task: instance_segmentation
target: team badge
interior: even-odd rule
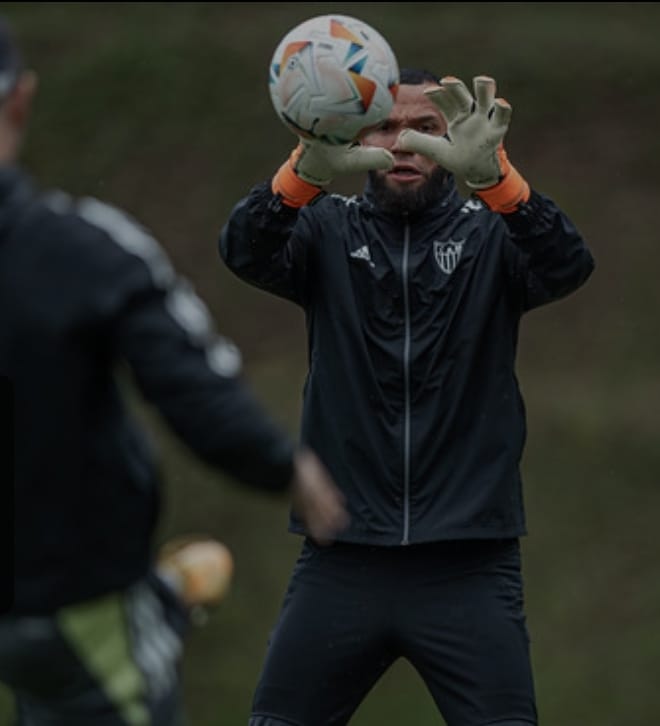
[[[443,242],[439,241],[434,241],[434,256],[440,268],[445,274],[450,275],[455,269],[460,259],[466,239],[455,241],[451,240]]]

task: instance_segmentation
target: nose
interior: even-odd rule
[[[403,155],[410,155],[414,153],[401,148],[399,145],[399,141],[401,132],[399,130],[393,137],[392,142],[389,148],[392,153]]]

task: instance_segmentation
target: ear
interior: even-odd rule
[[[38,82],[37,74],[33,71],[29,70],[22,72],[15,86],[10,93],[5,102],[5,109],[6,117],[15,128],[21,130],[26,126],[29,119],[32,101],[36,93]]]

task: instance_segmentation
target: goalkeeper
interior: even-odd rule
[[[497,97],[493,78],[475,77],[472,91],[459,79],[404,68],[395,105],[386,121],[363,136],[362,144],[341,149],[303,140],[272,178],[256,186],[236,205],[220,235],[219,250],[226,265],[245,281],[301,306],[307,318],[309,361],[302,412],[302,442],[316,449],[346,497],[351,523],[331,546],[320,546],[293,511],[289,530],[303,536],[301,552],[269,644],[253,703],[250,726],[346,724],[375,683],[397,658],[406,658],[423,679],[448,726],[529,726],[537,720],[521,575],[520,538],[526,534],[520,466],[527,424],[514,369],[519,325],[523,314],[574,293],[589,278],[595,263],[577,228],[552,200],[532,188],[507,157],[503,143],[511,115],[511,105]],[[369,171],[365,192],[355,199],[325,192],[327,185],[341,173]],[[464,182],[473,192],[463,200],[454,181]]]

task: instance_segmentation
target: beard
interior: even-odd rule
[[[387,183],[385,173],[376,171],[368,171],[369,185],[373,196],[378,206],[391,213],[400,214],[415,214],[438,202],[447,194],[449,183],[449,173],[438,166],[423,184],[415,188],[392,188]]]

